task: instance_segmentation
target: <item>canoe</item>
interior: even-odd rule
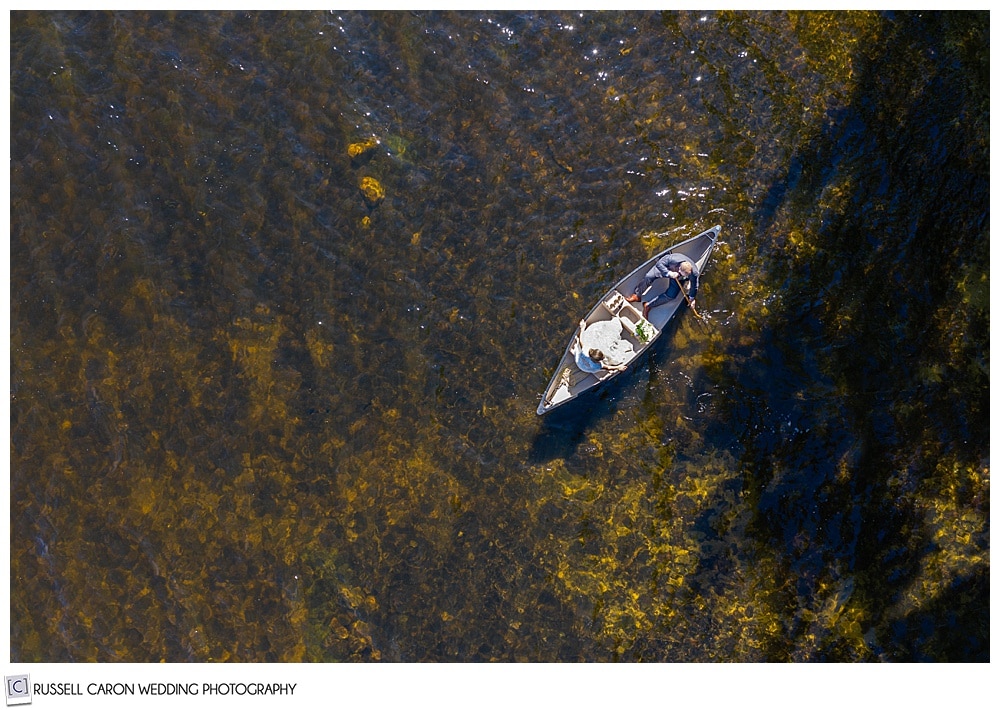
[[[702,278],[707,263],[717,242],[722,227],[717,225],[691,238],[660,251],[619,281],[600,298],[584,319],[587,326],[617,317],[621,319],[622,328],[620,337],[633,347],[623,360],[627,370],[658,338],[667,324],[687,300],[682,296],[650,309],[647,320],[642,313],[642,302],[630,303],[625,300],[659,259],[667,254],[677,252],[685,254],[695,262]],[[571,351],[579,329],[579,321],[575,321],[576,327],[537,408],[537,415],[542,415],[575,399],[585,392],[618,375],[621,371],[602,370],[596,373],[588,373],[579,368]],[[641,299],[648,302],[667,289],[668,279],[662,278],[656,280]]]

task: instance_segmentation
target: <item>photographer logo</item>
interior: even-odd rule
[[[29,675],[21,675],[5,676],[5,681],[6,703],[8,706],[29,704],[32,702]]]

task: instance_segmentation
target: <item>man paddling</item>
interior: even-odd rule
[[[639,302],[642,294],[646,292],[658,278],[669,278],[669,284],[665,292],[648,302],[643,304],[643,316],[648,318],[649,310],[677,297],[680,293],[681,284],[691,283],[688,295],[691,307],[694,307],[699,281],[699,272],[694,262],[684,254],[678,253],[672,253],[664,256],[648,271],[644,278],[636,287],[633,294],[627,297],[628,302]]]

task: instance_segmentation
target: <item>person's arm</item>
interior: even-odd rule
[[[586,324],[585,319],[581,319],[579,326],[579,331],[575,333],[573,346],[570,350],[575,350],[582,351],[582,336],[583,332],[586,328]]]

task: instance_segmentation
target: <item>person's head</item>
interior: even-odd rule
[[[693,264],[689,261],[683,261],[678,267],[678,271],[682,276],[686,277],[690,277],[693,271]]]
[[[605,358],[603,353],[600,349],[594,348],[590,349],[588,354],[591,360],[598,362],[602,361]]]

